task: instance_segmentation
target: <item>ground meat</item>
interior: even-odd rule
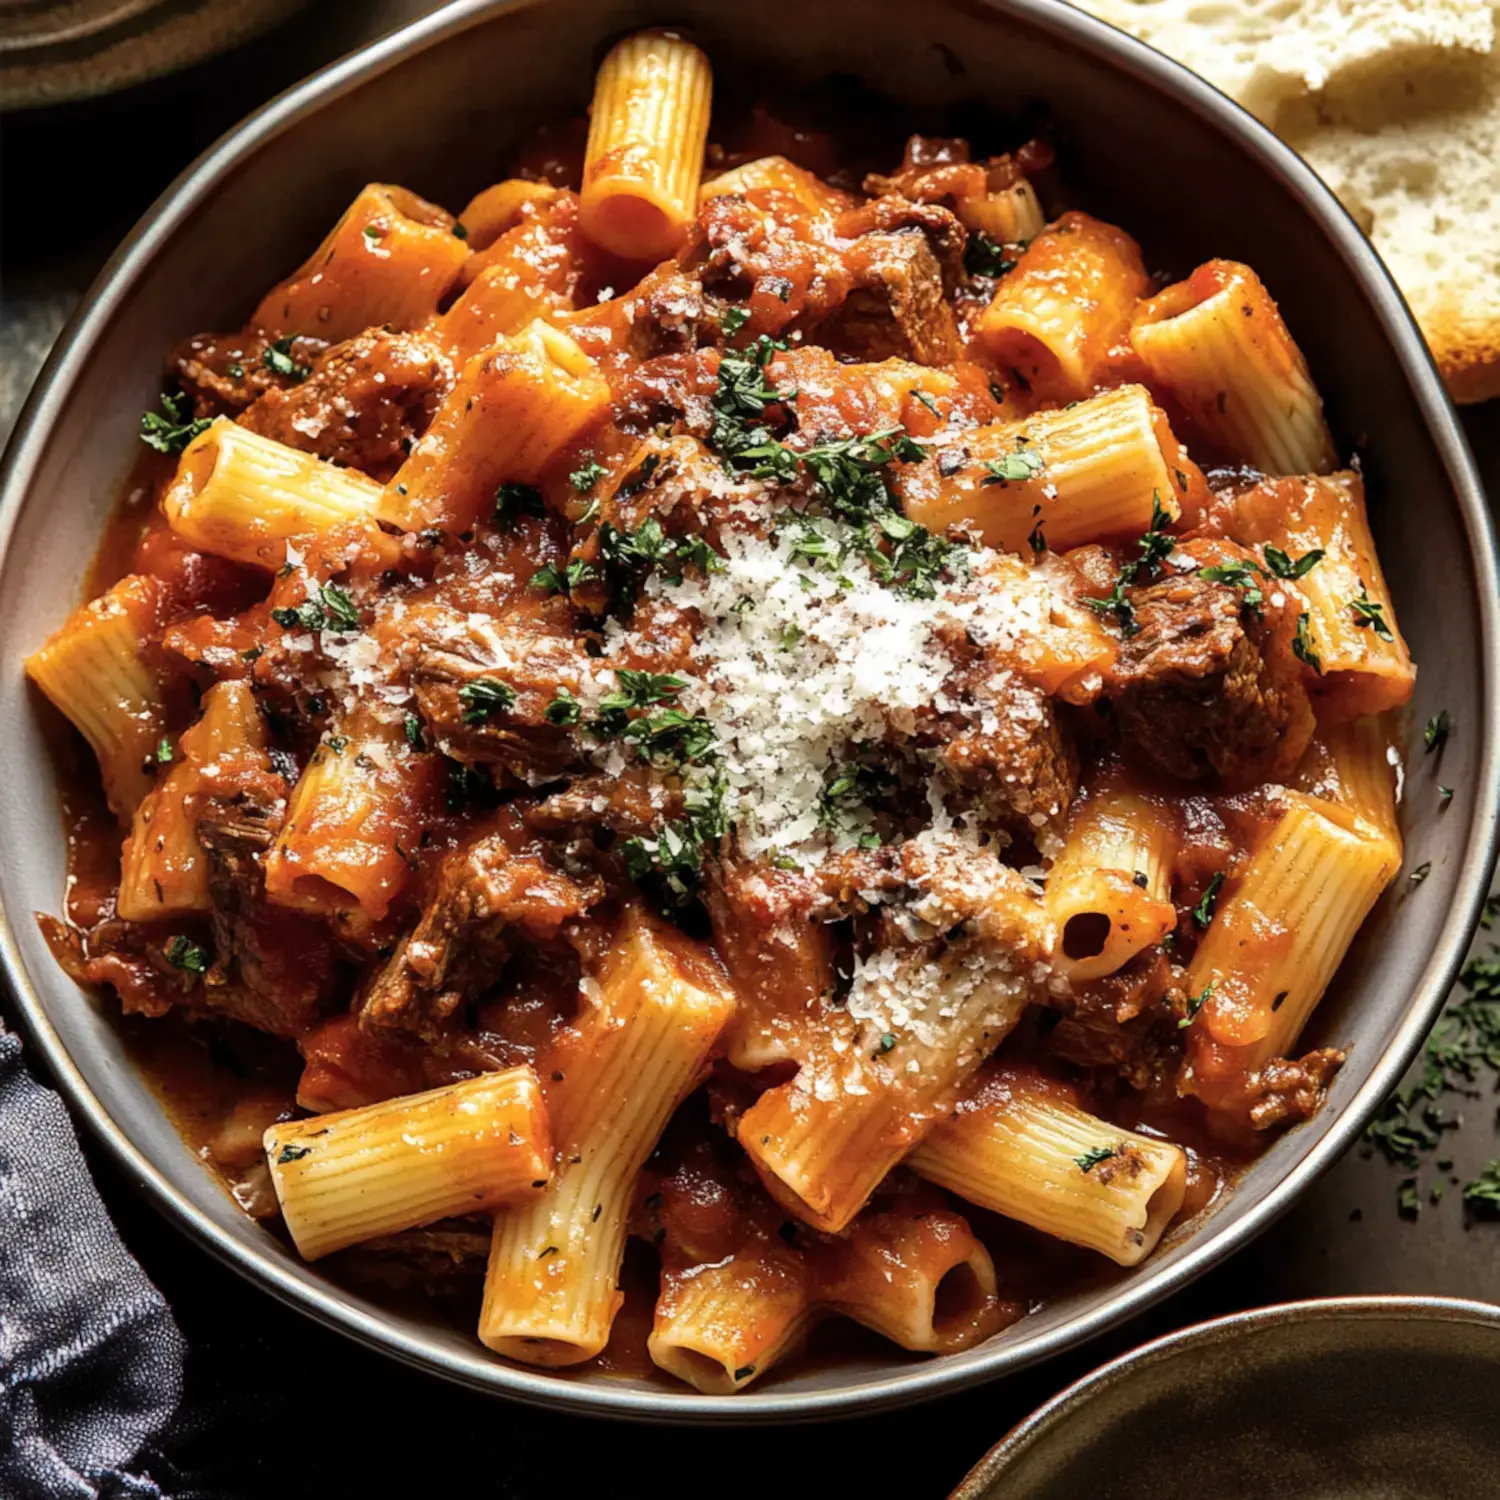
[[[1121,743],[1135,760],[1185,781],[1215,775],[1229,788],[1280,780],[1296,765],[1312,733],[1313,717],[1300,666],[1291,648],[1301,604],[1283,584],[1252,574],[1265,596],[1259,604],[1248,601],[1246,589],[1204,578],[1198,568],[1247,562],[1251,554],[1229,542],[1202,539],[1186,544],[1169,558],[1169,576],[1129,592],[1136,631],[1123,639],[1118,665],[1108,686]]]
[[[555,940],[563,923],[583,914],[604,896],[603,883],[593,878],[580,883],[554,867],[542,845],[528,838],[513,813],[503,813],[497,827],[451,852],[439,867],[434,889],[415,928],[402,941],[388,965],[374,978],[360,1005],[360,1022],[365,1029],[405,1031],[431,1040],[458,1009],[494,983],[508,956],[508,935],[514,928],[530,943]]]
[[[1247,1091],[1248,1114],[1251,1125],[1257,1130],[1265,1130],[1310,1118],[1322,1104],[1328,1084],[1347,1058],[1338,1049],[1324,1048],[1309,1053],[1299,1060],[1280,1058],[1269,1063],[1256,1074]]]
[[[276,837],[285,803],[243,794],[234,798],[211,798],[199,820],[198,836],[207,854],[215,961],[204,978],[203,996],[211,1009],[272,1035],[292,1037],[307,1029],[334,986],[337,961],[325,927],[309,919],[266,902],[261,857]]]
[[[384,482],[397,471],[416,439],[422,435],[453,380],[452,368],[436,344],[419,333],[398,333],[376,327],[327,350],[300,384],[269,389],[244,412],[243,426],[289,446],[358,470]]]

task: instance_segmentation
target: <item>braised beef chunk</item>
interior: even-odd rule
[[[325,340],[303,336],[277,342],[260,332],[198,334],[187,339],[174,350],[168,365],[182,391],[191,398],[196,418],[238,414],[266,393],[292,384],[302,367],[310,367],[328,347]],[[267,357],[274,341],[277,351]]]
[[[854,241],[873,234],[919,234],[924,238],[940,269],[943,292],[951,296],[963,279],[967,233],[959,219],[948,209],[935,203],[915,201],[899,193],[890,193],[842,214],[837,221],[837,234]]]
[[[418,707],[435,743],[444,753],[467,764],[498,765],[528,785],[558,777],[579,760],[579,752],[569,729],[548,719],[548,710],[564,690],[576,700],[583,665],[579,641],[553,634],[522,618],[489,622],[477,633],[455,634],[441,646],[416,648],[411,683]]]
[[[961,345],[951,305],[945,300],[943,267],[927,238],[916,230],[871,232],[857,239],[844,256],[852,284],[848,297],[809,335],[837,354],[872,361],[902,357],[929,366],[947,365],[960,357]]]
[[[456,1010],[494,983],[509,954],[508,937],[514,928],[527,943],[554,941],[563,923],[581,915],[604,896],[603,883],[590,877],[580,883],[554,867],[542,846],[527,837],[514,814],[503,813],[498,827],[451,852],[442,863],[420,920],[371,984],[360,1005],[362,1027],[410,1032],[427,1039],[437,1036]]]
[[[232,800],[211,798],[198,823],[198,837],[207,854],[215,961],[204,978],[203,994],[210,1008],[273,1035],[295,1037],[311,1023],[334,984],[335,966],[327,928],[296,913],[267,905],[260,857],[270,846],[280,826],[285,804],[260,801],[244,794]]]
[[[1337,1049],[1323,1048],[1309,1053],[1299,1060],[1279,1058],[1268,1063],[1253,1079],[1248,1090],[1248,1112],[1251,1125],[1258,1131],[1307,1120],[1320,1108],[1330,1081],[1346,1059],[1346,1055]]]
[[[1227,787],[1241,787],[1284,778],[1298,762],[1312,734],[1313,717],[1300,666],[1292,650],[1301,603],[1283,585],[1248,572],[1249,588],[1204,576],[1202,568],[1244,568],[1255,561],[1251,553],[1228,542],[1204,539],[1183,545],[1167,562],[1168,570],[1184,561],[1198,565],[1129,592],[1136,633],[1124,636],[1117,668],[1108,687],[1122,744],[1140,763],[1187,781],[1216,775]]]
[[[1077,790],[1079,771],[1076,756],[1049,697],[1009,673],[980,685],[973,710],[941,716],[935,729],[923,726],[919,737],[938,746],[938,761],[959,793],[954,803],[977,812],[984,823],[1004,829],[1014,837],[1035,844],[1061,828]]]
[[[361,471],[383,482],[393,475],[428,424],[453,379],[452,367],[436,345],[418,333],[398,333],[375,327],[326,351],[302,383],[268,390],[246,410],[241,422],[249,429],[294,448]]]
[[[1180,990],[1180,971],[1175,974],[1160,948],[1152,948],[1137,956],[1116,973],[1094,981],[1073,984],[1069,997],[1051,996],[1051,1004],[1064,1015],[1045,1031],[1044,1046],[1053,1054],[1078,1067],[1109,1070],[1119,1075],[1131,1088],[1144,1092],[1175,1070],[1180,1056],[1179,1008],[1173,1008],[1174,991]]]
[[[683,812],[681,794],[664,788],[641,767],[628,767],[619,775],[592,774],[574,778],[567,786],[524,810],[528,828],[551,834],[595,827],[606,829],[620,839],[649,835],[661,821],[679,818]]]

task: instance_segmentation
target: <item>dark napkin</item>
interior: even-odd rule
[[[186,1344],[164,1299],[123,1246],[105,1210],[83,1159],[74,1129],[58,1096],[32,1079],[22,1061],[19,1038],[0,1033],[0,1496],[5,1500],[137,1500],[163,1493],[136,1462],[137,1454],[168,1423],[181,1398]]]

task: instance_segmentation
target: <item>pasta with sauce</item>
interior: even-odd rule
[[[611,1361],[637,1256],[652,1259],[650,1361],[703,1392],[737,1392],[788,1363],[821,1323],[850,1320],[910,1351],[939,1356],[993,1336],[1025,1312],[1039,1261],[1140,1263],[1275,1131],[1315,1112],[1342,1055],[1298,1038],[1401,857],[1392,720],[1415,680],[1370,531],[1362,476],[1341,469],[1307,362],[1253,269],[1217,260],[1162,286],[1126,230],[1062,205],[1045,143],[980,158],[962,140],[913,136],[889,173],[837,168],[833,136],[758,117],[749,135],[715,132],[710,59],[686,36],[651,30],[607,54],[581,159],[523,154],[513,177],[478,188],[460,220],[402,188],[372,183],[240,331],[198,335],[176,350],[162,408],[142,420],[152,515],[127,517],[93,569],[91,595],[27,661],[29,675],[97,753],[99,787],[77,789],[67,919],[39,918],[62,966],[178,1042],[249,1059],[215,1084],[213,1155],[245,1204],[332,1268],[464,1298],[495,1356],[548,1367]]]

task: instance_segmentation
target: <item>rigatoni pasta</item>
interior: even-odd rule
[[[518,1067],[361,1108],[275,1124],[265,1132],[264,1148],[281,1211],[300,1254],[310,1261],[360,1242],[457,1215],[488,1211],[535,1196],[545,1189],[553,1168],[548,1118],[536,1076],[528,1067]]]
[[[1053,202],[1050,145],[1036,140],[981,161],[958,138],[914,136],[891,172],[851,176],[849,142],[763,110],[709,138],[712,70],[696,43],[660,29],[620,38],[599,67],[588,129],[552,126],[474,171],[461,214],[375,183],[243,326],[180,345],[126,512],[89,578],[87,602],[27,660],[27,672],[85,738],[113,816],[99,817],[91,773],[72,787],[67,921],[40,920],[69,975],[114,989],[130,1014],[179,1014],[208,1045],[185,1118],[252,1214],[280,1217],[305,1259],[338,1255],[339,1274],[441,1295],[497,1358],[545,1369],[620,1367],[628,1326],[661,1372],[714,1396],[777,1380],[823,1321],[853,1321],[910,1353],[939,1358],[991,1338],[1090,1260],[1135,1268],[1210,1201],[1264,1137],[1315,1112],[1343,1055],[1335,1028],[1304,1052],[1310,1017],[1403,857],[1402,718],[1416,675],[1396,618],[1403,576],[1379,564],[1380,477],[1344,470],[1306,360],[1256,272],[1227,260],[1150,275],[1126,230]]]

